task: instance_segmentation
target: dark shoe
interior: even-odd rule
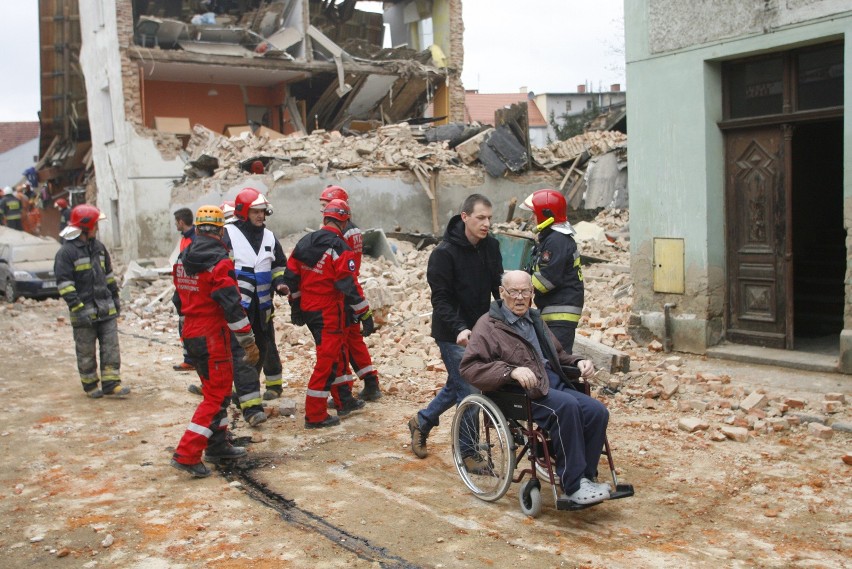
[[[131,391],[129,387],[122,386],[119,384],[110,391],[108,392],[104,392],[104,395],[114,397],[121,397],[129,395]]]
[[[259,425],[267,420],[267,415],[262,411],[258,411],[244,418],[251,427],[255,427]]]
[[[101,389],[96,388],[96,389],[88,391],[85,391],[86,396],[93,399],[98,399],[103,397],[103,393]]]
[[[411,434],[411,451],[419,458],[426,458],[428,454],[426,443],[428,435],[428,432],[423,432],[419,424],[419,420],[417,414],[409,420],[408,426]]]
[[[379,388],[378,381],[377,379],[371,377],[366,379],[365,380],[365,386],[359,393],[359,398],[365,401],[374,402],[381,398],[382,394]]]
[[[281,397],[283,391],[271,388],[267,388],[263,396],[263,400],[267,401],[276,399]]]
[[[188,386],[187,390],[191,393],[196,395],[203,396],[203,386],[195,384],[192,384]]]
[[[191,364],[184,362],[181,363],[173,366],[174,371],[184,371],[186,372],[191,371],[195,371],[195,366]]]
[[[247,455],[247,451],[244,447],[236,446],[232,446],[230,444],[215,448],[208,448],[205,452],[205,460],[213,464],[219,465],[240,459]]]
[[[338,417],[344,417],[349,415],[354,412],[361,410],[367,404],[362,400],[354,398],[350,399],[342,403],[342,408],[338,409],[337,413]]]
[[[191,465],[186,465],[178,462],[173,458],[170,463],[172,467],[190,474],[196,478],[202,478],[210,476],[211,472],[209,468],[201,462]]]
[[[340,423],[340,418],[336,416],[330,415],[322,421],[318,422],[313,422],[305,421],[305,429],[315,429],[335,426]]]

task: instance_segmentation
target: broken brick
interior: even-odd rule
[[[720,431],[729,439],[733,440],[737,442],[748,442],[750,435],[748,429],[741,427],[727,426],[723,426]]]
[[[816,422],[812,422],[808,424],[808,433],[819,438],[824,439],[829,439],[833,436],[833,432],[832,428],[821,424]]]
[[[745,399],[740,402],[740,408],[746,411],[757,408],[762,407],[767,403],[766,395],[756,391],[751,392]]]
[[[709,429],[709,424],[701,419],[696,417],[683,417],[678,422],[678,429],[691,433],[700,430],[705,430]]]

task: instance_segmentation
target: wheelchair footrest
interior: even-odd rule
[[[569,500],[560,498],[556,502],[557,510],[561,510],[576,511],[585,509],[608,502],[605,500],[591,504],[579,504]],[[634,495],[633,484],[618,484],[614,492],[611,492],[609,500],[612,500],[630,497]]]

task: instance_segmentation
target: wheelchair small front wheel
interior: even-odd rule
[[[526,515],[536,519],[541,514],[542,503],[540,491],[540,482],[536,479],[530,479],[525,481],[520,485],[519,492],[519,502],[521,511]]]

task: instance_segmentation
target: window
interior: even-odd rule
[[[565,110],[566,112],[570,112],[572,108],[572,102],[570,99],[565,101]]]
[[[736,119],[794,113],[842,106],[844,74],[843,46],[840,42],[774,54],[762,57],[728,63],[723,66],[723,78],[726,100],[725,119]]]
[[[100,95],[103,123],[104,143],[109,143],[114,141],[114,124],[112,110],[110,90],[108,85],[100,90]]]
[[[587,110],[591,110],[593,107],[593,101],[590,99],[586,101],[586,108]]]
[[[427,49],[434,43],[433,36],[433,25],[432,18],[428,17],[418,21],[418,38],[421,49]]]

